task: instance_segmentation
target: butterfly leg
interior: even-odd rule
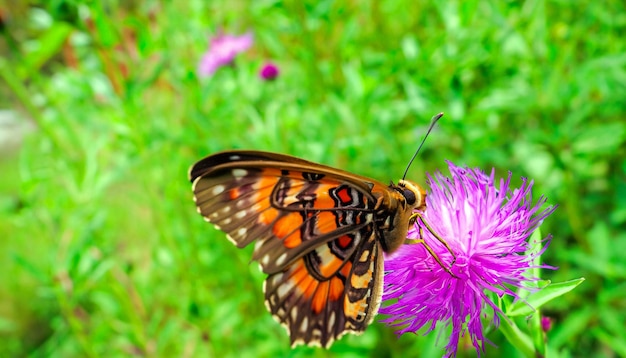
[[[411,218],[410,222],[413,223],[417,220],[421,220],[421,221],[426,228],[447,250],[451,254],[453,258],[452,262],[449,267],[445,265],[434,251],[423,239],[424,235],[423,227],[420,226],[419,233],[419,239],[408,239],[407,242],[409,244],[423,244],[426,249],[440,266],[448,273],[453,277],[458,278],[455,274],[451,272],[450,267],[454,264],[456,260],[456,256],[449,245],[439,234],[435,232],[432,228],[424,219],[422,215],[418,213],[414,213]]]

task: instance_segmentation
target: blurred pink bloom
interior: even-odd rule
[[[277,66],[270,62],[267,62],[263,67],[260,72],[260,77],[265,80],[273,80],[278,77],[279,73],[279,70]]]
[[[204,55],[199,65],[198,72],[200,76],[208,77],[214,74],[218,68],[232,63],[237,54],[243,52],[252,46],[253,42],[253,34],[249,32],[240,36],[224,34],[220,34],[211,40],[210,48]]]
[[[541,326],[543,331],[546,332],[550,331],[550,330],[552,327],[552,322],[551,318],[546,316],[542,316],[541,319]]]

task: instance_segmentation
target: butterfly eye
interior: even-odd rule
[[[416,202],[416,198],[415,194],[412,190],[405,188],[404,188],[402,192],[402,194],[405,198],[407,202],[407,204],[412,205]]]

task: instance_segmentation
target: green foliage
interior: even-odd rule
[[[425,173],[445,168],[445,160],[535,179],[535,192],[561,207],[541,227],[554,238],[542,261],[560,268],[541,275],[555,283],[585,276],[586,281],[575,290],[543,304],[541,313],[553,319],[553,329],[538,339],[530,336],[526,348],[508,343],[524,317],[518,317],[488,335],[498,347],[487,346],[487,356],[529,354],[543,339],[546,356],[626,356],[626,284],[626,101],[626,9],[623,1],[576,3],[563,2],[433,1],[312,2],[240,1],[136,2],[55,0],[0,5],[0,107],[23,129],[33,123],[19,146],[5,144],[18,141],[21,132],[0,122],[0,179],[0,356],[371,356],[442,355],[445,335],[407,336],[398,339],[383,324],[373,324],[364,335],[345,337],[327,351],[303,347],[290,351],[285,331],[265,311],[262,289],[263,276],[249,260],[250,248],[239,251],[196,214],[186,173],[192,163],[211,152],[235,148],[249,148],[287,153],[384,180],[397,180],[435,112],[446,113],[410,171],[411,179],[424,183]],[[221,29],[232,34],[253,30],[256,44],[232,65],[221,69],[211,78],[199,78],[195,70],[211,36]],[[282,74],[274,82],[264,82],[257,74],[265,59],[278,63]],[[474,356],[469,344],[458,356]]]

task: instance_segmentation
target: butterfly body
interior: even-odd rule
[[[189,174],[198,211],[219,229],[239,248],[255,243],[253,259],[259,262],[262,271],[268,275],[264,288],[267,308],[278,321],[287,328],[293,345],[302,344],[328,346],[336,339],[348,332],[361,333],[372,320],[378,309],[382,292],[383,254],[395,251],[405,240],[411,216],[415,209],[425,209],[425,192],[416,184],[404,180],[388,186],[374,180],[337,169],[286,155],[255,151],[226,151],[209,156],[194,164]]]

